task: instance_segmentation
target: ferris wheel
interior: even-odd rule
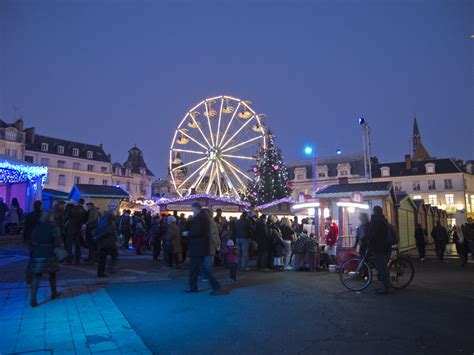
[[[257,158],[260,148],[265,148],[266,144],[265,128],[263,122],[265,115],[256,113],[251,107],[251,102],[228,96],[218,96],[203,100],[189,110],[181,121],[176,130],[171,143],[169,161],[169,171],[175,189],[180,196],[184,196],[197,193],[210,194],[238,199],[252,178],[248,172],[257,162]]]

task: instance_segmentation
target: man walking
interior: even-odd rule
[[[223,288],[211,273],[209,267],[205,261],[205,257],[209,255],[211,234],[210,227],[210,219],[207,213],[202,208],[198,202],[194,202],[191,206],[194,215],[194,219],[192,223],[191,228],[187,237],[189,238],[187,255],[190,256],[189,281],[189,289],[186,290],[187,293],[198,293],[198,277],[201,271],[204,278],[206,278],[210,283],[213,289],[210,295],[220,295],[219,291]]]
[[[74,201],[71,201],[66,218],[66,249],[68,256],[66,262],[71,265],[73,256],[72,251],[74,244],[74,256],[75,264],[80,264],[81,255],[82,233],[81,233],[83,224],[86,222],[86,213],[82,205],[78,204]]]
[[[373,213],[370,224],[368,237],[369,241],[369,251],[374,254],[376,269],[382,281],[383,287],[377,290],[376,292],[381,295],[389,293],[391,287],[388,266],[388,262],[391,251],[391,245],[388,240],[387,236],[389,227],[388,222],[383,214],[383,209],[379,206],[375,206],[373,209]]]
[[[247,266],[248,266],[249,254],[249,245],[251,234],[251,227],[246,212],[243,212],[240,217],[236,224],[236,228],[235,232],[236,240],[238,248],[238,270],[249,270]]]
[[[6,203],[4,201],[2,197],[0,197],[0,235],[4,235],[5,233],[5,220],[6,212],[8,211],[8,207]]]
[[[448,235],[446,228],[441,225],[440,221],[436,221],[436,225],[433,229],[431,233],[431,235],[435,243],[435,247],[437,258],[439,261],[443,261],[445,252],[446,246],[449,240]]]
[[[117,259],[116,230],[114,220],[114,214],[110,211],[106,211],[102,219],[98,223],[95,229],[94,234],[96,238],[98,246],[98,264],[97,277],[106,277],[108,276],[105,272],[107,258],[110,254],[112,261],[112,265],[114,265]]]
[[[87,205],[87,211],[86,232],[86,243],[89,251],[88,256],[84,261],[90,262],[92,263],[96,262],[97,256],[97,246],[94,240],[93,233],[96,227],[99,220],[99,215],[98,211],[93,203],[89,202]]]

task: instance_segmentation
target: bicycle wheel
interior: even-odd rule
[[[398,257],[390,262],[389,266],[390,280],[391,284],[394,289],[402,289],[406,287],[410,284],[414,277],[415,271],[414,266],[410,260],[406,258],[402,257]]]
[[[372,280],[372,271],[366,262],[362,262],[361,258],[353,258],[344,262],[341,266],[339,272],[340,280],[344,286],[348,289],[352,291],[361,291],[368,287]]]

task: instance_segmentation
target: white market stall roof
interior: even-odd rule
[[[263,213],[278,214],[291,214],[291,206],[296,203],[296,201],[290,197],[286,197],[264,204],[255,207],[255,209]]]
[[[159,205],[161,210],[175,211],[190,211],[192,202],[199,202],[203,207],[212,208],[214,211],[220,209],[224,212],[241,212],[248,209],[251,205],[249,203],[228,198],[215,196],[216,195],[202,194],[196,194],[183,197],[168,199],[162,199],[157,201],[157,205]]]

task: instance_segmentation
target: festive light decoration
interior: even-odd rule
[[[267,148],[261,150],[259,155],[257,169],[251,169],[254,173],[254,179],[248,184],[246,193],[243,199],[249,202],[253,205],[263,205],[280,199],[289,197],[292,190],[291,184],[289,185],[287,169],[284,163],[281,151],[274,143],[274,137],[271,132],[268,132],[267,139]]]
[[[41,178],[42,184],[42,188],[46,182],[46,179],[48,171],[47,167],[39,166],[16,164],[5,160],[0,162],[0,183],[17,183],[29,181]]]
[[[172,203],[174,204],[177,203],[200,199],[210,199],[218,202],[231,204],[241,206],[247,208],[251,205],[247,202],[235,200],[230,198],[222,197],[217,196],[208,194],[193,194],[195,195],[190,195],[182,197],[170,199],[162,199],[157,201],[157,205],[164,205]]]
[[[256,173],[258,172],[258,167],[256,166],[255,165],[252,169],[253,172]]]
[[[270,207],[272,207],[282,203],[295,203],[296,201],[295,202],[292,198],[287,197],[274,201],[258,206],[255,207],[256,210],[260,210],[260,211]]]

